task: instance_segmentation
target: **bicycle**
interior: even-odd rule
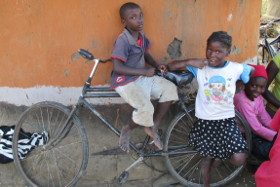
[[[263,41],[260,42],[258,46],[258,53],[261,53],[262,61],[261,59],[262,64],[266,65],[271,61],[274,56],[280,52],[280,35],[278,35],[274,40],[273,38],[272,42],[267,33],[267,27],[274,23],[280,22],[280,18],[273,20],[264,25],[260,26],[260,30],[264,29],[264,37]]]
[[[79,108],[83,106],[89,109],[95,115],[116,135],[120,137],[120,131],[102,115],[86,99],[92,98],[109,97],[120,97],[117,93],[107,87],[97,87],[91,86],[92,79],[99,63],[105,63],[111,59],[103,60],[94,58],[92,54],[85,50],[79,48],[78,53],[86,59],[94,62],[94,65],[87,80],[83,86],[82,93],[77,102],[71,110],[64,105],[54,102],[47,101],[38,103],[31,106],[25,111],[21,115],[15,129],[13,140],[13,153],[15,165],[17,169],[25,181],[29,186],[74,186],[83,175],[88,162],[89,148],[87,137],[84,127],[76,114]],[[181,107],[180,111],[171,122],[165,134],[164,147],[162,151],[147,150],[150,140],[148,135],[141,144],[130,142],[130,147],[136,153],[137,157],[136,161],[126,168],[118,178],[120,183],[125,183],[129,175],[128,171],[138,163],[147,158],[158,156],[164,157],[166,166],[171,175],[177,179],[183,185],[196,187],[202,185],[202,179],[199,167],[202,157],[193,148],[188,146],[188,134],[195,120],[194,110],[194,104],[186,104],[182,98],[176,104]],[[21,130],[31,133],[36,132],[48,132],[48,141],[45,145],[37,147],[29,153],[25,159],[19,159],[18,154],[18,144],[21,134]],[[245,164],[238,167],[233,166],[227,161],[222,161],[221,164],[212,170],[211,186],[223,186],[238,176],[245,166]],[[237,111],[236,113],[236,119],[239,125],[240,129],[246,140],[251,151],[251,134],[247,123]],[[166,78],[174,82],[176,85],[187,84],[193,79],[192,74],[188,73],[181,75],[170,72]]]

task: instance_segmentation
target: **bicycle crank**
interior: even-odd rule
[[[129,176],[129,172],[128,171],[140,162],[143,161],[143,157],[139,157],[136,161],[132,163],[129,167],[124,170],[119,177],[118,180],[119,183],[122,184],[126,182]]]

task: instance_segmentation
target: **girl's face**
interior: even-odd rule
[[[126,10],[125,14],[125,18],[122,21],[125,27],[126,27],[130,30],[138,32],[139,31],[143,30],[144,17],[141,9],[139,8],[132,8],[134,9],[130,9]]]
[[[267,80],[263,77],[253,77],[255,78],[251,78],[249,82],[245,85],[245,91],[246,95],[249,99],[253,101],[253,100],[259,96],[264,93],[267,83]]]
[[[221,44],[221,42],[215,41],[211,42],[210,42],[206,49],[206,57],[208,60],[209,65],[213,66],[214,67],[223,67],[225,63],[225,58],[229,55],[230,51],[230,49],[228,49]]]

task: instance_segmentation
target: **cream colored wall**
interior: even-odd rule
[[[127,1],[121,0],[50,0],[46,1],[40,0],[2,0],[0,10],[0,40],[1,44],[0,53],[1,72],[0,77],[0,100],[18,105],[28,105],[43,100],[53,100],[60,101],[66,104],[72,104],[79,94],[80,90],[90,71],[93,63],[87,63],[81,58],[76,59],[75,54],[78,48],[84,48],[89,50],[97,57],[106,59],[110,56],[115,38],[121,33],[123,28],[121,24],[118,11],[120,6]],[[145,18],[144,31],[152,42],[151,53],[157,61],[164,63],[168,62],[169,56],[167,49],[168,45],[176,38],[181,41],[181,58],[194,57],[204,57],[206,41],[208,36],[214,31],[225,30],[233,36],[233,53],[230,57],[231,60],[241,62],[256,57],[256,51],[261,4],[261,0],[153,0],[138,0],[137,3],[142,7]],[[104,85],[109,83],[112,63],[100,66],[93,84]]]

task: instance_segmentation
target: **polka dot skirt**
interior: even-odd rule
[[[198,119],[192,128],[189,137],[189,145],[195,147],[199,153],[203,156],[209,156],[213,158],[217,158],[223,160],[228,159],[235,153],[248,152],[247,144],[240,132],[239,129],[235,123],[235,118],[227,118],[229,119],[215,120],[206,120]]]

